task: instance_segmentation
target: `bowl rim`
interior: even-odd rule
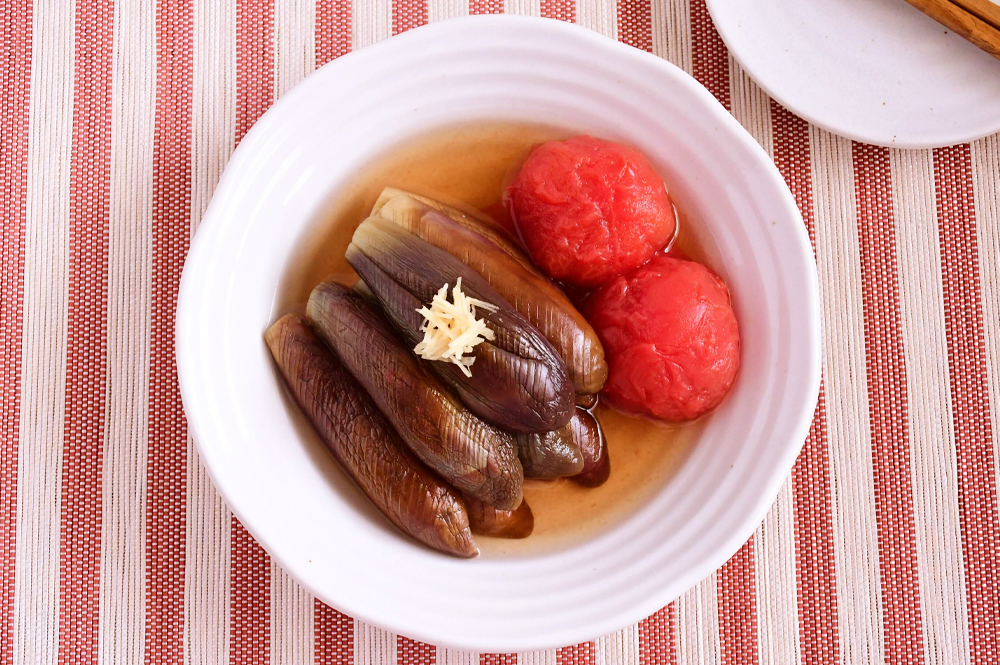
[[[674,587],[651,590],[643,603],[637,604],[626,613],[610,614],[569,636],[576,642],[566,642],[565,634],[556,641],[518,640],[501,643],[470,642],[456,635],[447,638],[418,629],[388,625],[364,608],[339,599],[334,603],[315,585],[308,571],[284,559],[272,545],[271,540],[233,499],[243,492],[234,478],[218,471],[219,456],[201,435],[209,430],[207,410],[197,400],[201,392],[194,373],[185,370],[193,351],[185,335],[195,317],[194,301],[198,286],[193,267],[212,258],[208,239],[222,204],[220,195],[234,188],[236,167],[247,159],[253,144],[261,141],[286,108],[294,106],[302,92],[316,83],[312,73],[277,100],[249,131],[231,155],[191,242],[178,290],[175,329],[175,354],[180,392],[189,430],[205,469],[232,514],[282,568],[315,597],[366,623],[429,643],[482,652],[506,652],[550,649],[610,634],[649,616],[679,596],[675,588],[689,589],[723,565],[754,533],[773,503],[788,476],[809,431],[820,390],[821,372],[821,328],[818,274],[812,247],[796,201],[769,155],[707,89],[686,72],[658,56],[634,48],[577,25],[553,19],[499,14],[458,17],[428,24],[339,57],[315,71],[343,69],[370,58],[378,58],[384,49],[414,46],[429,40],[439,43],[445,35],[470,28],[482,30],[504,27],[544,30],[581,42],[627,65],[633,63],[660,68],[697,101],[727,135],[751,153],[772,183],[787,215],[799,221],[792,230],[800,258],[807,257],[805,311],[799,312],[811,331],[807,366],[800,369],[809,388],[790,430],[795,434],[777,457],[755,504],[712,556],[701,559]]]

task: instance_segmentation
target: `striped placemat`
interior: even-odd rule
[[[0,204],[3,214],[0,313],[0,619],[0,665],[11,663],[595,663],[717,664],[756,663],[997,663],[1000,610],[996,429],[999,379],[1000,136],[941,150],[891,150],[853,143],[813,127],[770,100],[726,53],[702,0],[190,0],[183,1],[5,0],[0,7]],[[704,82],[773,156],[799,202],[817,253],[824,310],[824,388],[806,447],[764,523],[728,564],[661,612],[622,632],[548,652],[497,655],[460,652],[427,645],[365,625],[315,601],[269,559],[225,508],[188,438],[172,362],[175,297],[186,250],[227,159],[243,134],[276,98],[316,67],[344,53],[429,21],[461,14],[504,11],[573,21],[669,59]]]

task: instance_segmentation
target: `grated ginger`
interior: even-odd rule
[[[443,285],[433,299],[429,307],[423,307],[417,310],[425,319],[421,327],[424,337],[414,348],[414,352],[423,359],[450,362],[458,366],[467,377],[471,377],[471,368],[476,358],[465,355],[471,353],[475,346],[486,340],[495,340],[495,333],[487,327],[484,320],[477,318],[477,308],[490,312],[497,312],[497,306],[484,301],[466,296],[461,289],[461,277],[452,290],[452,303],[447,298],[448,284]]]

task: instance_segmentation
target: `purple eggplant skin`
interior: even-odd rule
[[[472,497],[465,496],[469,517],[471,530],[474,534],[513,539],[523,539],[531,535],[534,525],[534,519],[533,514],[527,502],[523,501],[514,511],[499,510],[487,505]]]
[[[583,471],[585,462],[582,452],[574,439],[573,420],[557,430],[539,433],[522,433],[516,435],[519,455],[526,478],[543,479],[551,479],[575,476]],[[574,419],[579,418],[579,414],[574,414]]]
[[[472,377],[467,377],[451,362],[431,362],[432,369],[454,389],[468,409],[487,422],[517,432],[536,432],[553,430],[565,425],[573,415],[575,391],[565,363],[547,339],[473,269],[447,252],[430,244],[389,221],[370,217],[359,226],[346,253],[348,261],[378,298],[386,314],[411,348],[421,341],[423,317],[416,311],[428,304],[443,285],[454,286],[460,277],[465,294],[498,306],[495,312],[480,311],[479,315],[495,334],[495,340],[478,343],[473,352]]]
[[[265,331],[264,337],[288,389],[334,458],[387,518],[402,531],[435,550],[465,558],[477,556],[478,551],[470,529],[468,512],[460,495],[443,482],[408,449],[368,395],[341,364],[304,317],[290,313],[280,319]]]
[[[522,498],[523,473],[512,436],[482,421],[467,409],[405,344],[375,303],[362,298],[340,283],[329,281],[316,286],[309,299],[306,311],[322,338],[333,348],[341,362],[364,388],[404,441],[421,460],[457,489],[499,509],[512,510],[518,506]]]
[[[484,236],[537,275],[545,276],[533,263],[530,258],[489,215],[470,207],[462,209],[439,200],[387,185],[380,194],[369,216],[373,217],[382,216],[382,212],[388,202],[400,196],[405,196],[431,207],[445,214],[459,224]]]
[[[531,264],[526,255],[486,222],[454,208],[428,198],[387,188],[372,213],[392,222],[436,247],[443,249],[475,270],[545,336],[565,362],[577,395],[590,395],[598,393],[606,382],[608,370],[603,347],[595,331],[560,288]]]
[[[603,431],[597,418],[593,413],[582,408],[577,408],[577,412],[570,423],[574,443],[578,446],[584,456],[584,464],[583,469],[578,475],[571,477],[576,483],[587,487],[597,487],[606,482],[610,475],[610,462],[607,444]]]

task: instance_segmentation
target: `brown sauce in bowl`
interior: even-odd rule
[[[353,272],[343,256],[355,228],[367,216],[384,186],[395,186],[464,207],[496,212],[504,187],[535,144],[571,137],[572,132],[547,126],[506,123],[482,123],[437,130],[397,147],[373,160],[333,196],[321,211],[314,231],[300,241],[274,302],[275,313],[302,309],[312,289],[332,274]],[[670,425],[622,414],[598,404],[595,410],[607,440],[611,466],[610,480],[598,488],[585,488],[567,479],[552,481],[525,480],[524,495],[536,518],[533,535],[521,541],[475,536],[483,556],[520,556],[565,548],[612,526],[642,506],[666,483],[685,458],[700,429],[700,424]],[[679,210],[679,231],[672,247],[694,259],[702,255],[686,227],[683,211]]]

